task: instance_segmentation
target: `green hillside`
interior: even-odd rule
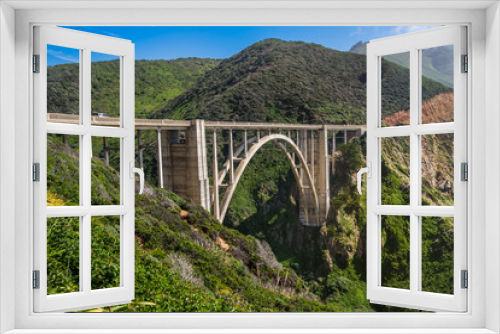
[[[199,118],[211,120],[256,121],[267,121],[297,123],[365,124],[366,120],[366,62],[364,56],[330,49],[319,45],[300,42],[288,42],[276,39],[267,39],[252,45],[233,56],[223,61],[186,92],[156,109],[151,113],[158,118],[188,119]],[[410,80],[406,69],[388,62],[387,71],[397,72],[403,82],[395,82],[393,78],[383,76],[383,85],[391,86],[392,96],[386,96],[389,101],[394,101],[386,111],[394,113],[402,109],[401,106],[409,105],[409,94],[399,88],[405,86]],[[424,78],[422,95],[424,100],[449,89],[433,81]]]
[[[366,196],[356,193],[355,172],[365,164],[366,141],[364,137],[338,145],[335,160],[335,174],[331,179],[331,206],[327,224],[322,227],[304,227],[297,222],[297,188],[285,159],[271,144],[264,147],[250,163],[235,192],[223,226],[206,212],[165,191],[148,186],[145,195],[137,197],[136,265],[138,278],[137,303],[109,311],[137,310],[154,311],[385,311],[398,309],[370,305],[366,299]],[[168,118],[201,118],[212,120],[280,121],[294,123],[319,123],[364,124],[366,120],[366,79],[365,58],[360,55],[332,50],[318,45],[272,39],[257,43],[209,68],[183,92],[167,102],[157,102],[155,94],[140,94],[149,117]],[[450,268],[453,246],[453,221],[437,217],[425,220],[423,228],[424,271],[423,286],[427,291],[449,292],[452,279]],[[428,205],[451,204],[453,197],[453,179],[450,172],[453,139],[445,136],[426,136],[423,146],[423,158],[429,169],[424,175],[423,202]],[[408,224],[404,217],[383,218],[383,283],[388,286],[406,287],[408,283]],[[397,205],[408,201],[409,169],[407,158],[408,144],[401,140],[390,139],[383,144],[383,199]],[[408,109],[408,69],[386,61],[383,76],[384,118]],[[74,170],[61,173],[60,168],[74,169],[76,153],[61,145],[59,138],[52,138],[51,151],[55,171],[51,183],[58,190],[48,196],[56,203],[71,203],[78,192],[64,189],[66,182],[60,175],[76,175]],[[94,158],[93,200],[112,201],[116,171]],[[65,270],[75,273],[72,255],[55,251],[54,280],[75,276],[61,273]],[[152,140],[145,153],[146,176],[155,185],[156,156],[152,132],[144,138]],[[424,79],[423,99],[429,101],[442,93],[450,94],[450,89],[430,79]],[[112,219],[96,221],[103,244],[112,244],[117,232]],[[74,240],[76,231],[67,225],[54,225],[56,240]],[[141,79],[145,91],[162,89],[153,86],[162,76],[146,76]],[[108,265],[98,280],[111,284],[117,279]],[[49,92],[53,99],[64,105],[65,97]],[[115,264],[117,260],[103,254],[105,263]],[[65,75],[62,66],[53,68],[57,75]],[[102,104],[102,110],[112,116],[108,105]],[[115,98],[111,90],[107,90],[110,102]],[[102,62],[99,66],[114,66],[112,62]],[[100,149],[98,145],[92,149],[97,157]]]
[[[146,185],[145,195],[136,195],[136,298],[132,304],[92,310],[92,311],[132,312],[318,312],[348,311],[362,308],[370,310],[366,300],[361,304],[353,303],[348,298],[339,303],[327,303],[315,294],[315,288],[296,274],[293,269],[277,261],[268,243],[223,226],[200,207],[181,199],[174,194]],[[79,235],[78,220],[73,218],[50,218],[48,222],[48,294],[66,293],[78,290],[79,261],[78,252]],[[119,230],[114,217],[101,217],[92,221],[92,288],[97,289],[116,286],[119,281]],[[60,136],[50,135],[48,143],[48,169],[50,177],[48,184],[48,205],[72,205],[65,197],[67,191],[64,181],[64,175],[75,175],[78,151],[64,145]],[[93,158],[92,163],[92,172],[100,181],[92,184],[92,192],[98,194],[99,204],[111,204],[118,184],[118,172],[98,158]]]
[[[136,60],[136,118],[165,118],[184,119],[203,118],[209,120],[273,121],[277,122],[308,123],[364,124],[366,120],[366,65],[364,56],[334,50],[315,44],[268,39],[254,44],[225,60],[190,58],[171,60]],[[75,63],[48,67],[48,113],[78,113],[78,67]],[[119,81],[118,60],[92,63],[92,112],[103,112],[110,116],[117,116],[119,97]],[[382,79],[386,101],[385,116],[407,108],[409,104],[409,92],[403,88],[408,86],[409,78],[407,70],[388,61],[385,68],[387,74]],[[424,100],[450,89],[424,77],[422,94]],[[399,76],[399,81],[394,81],[394,75]]]
[[[449,60],[453,59],[453,46],[445,46],[425,50],[422,55],[422,67],[423,75],[448,87],[453,87],[453,62]],[[367,42],[362,42],[360,41],[352,46],[349,52],[362,55],[366,55],[366,46]],[[408,60],[398,55],[390,55],[386,58],[392,62],[408,69]]]
[[[208,71],[216,66],[221,61],[214,59],[188,58],[171,60],[137,60],[135,64],[135,110],[136,118],[146,118],[151,110],[182,93],[191,86]],[[65,64],[48,67],[47,75],[48,103],[48,113],[59,113],[74,114],[78,113],[79,86],[78,82],[79,72],[78,64]],[[119,79],[119,60],[92,63],[92,112],[102,112],[110,116],[118,116],[119,94],[120,90]]]
[[[136,195],[136,282],[136,298],[132,304],[92,310],[107,312],[274,312],[393,311],[397,309],[371,305],[366,301],[364,236],[366,227],[365,208],[366,197],[357,194],[351,175],[364,163],[359,141],[339,147],[337,166],[340,171],[332,181],[333,195],[330,217],[326,226],[319,228],[307,228],[288,219],[279,219],[287,210],[274,186],[268,186],[260,202],[266,205],[256,207],[266,213],[268,220],[248,219],[235,228],[222,225],[201,208],[181,199],[174,194],[147,185],[145,195]],[[70,292],[78,290],[78,220],[61,218],[48,219],[48,285],[50,294]],[[436,292],[450,292],[450,254],[453,250],[452,227],[449,221],[436,218],[428,221],[424,227],[424,289]],[[94,289],[116,286],[118,282],[119,264],[118,242],[120,233],[114,217],[102,217],[92,221],[92,285]],[[76,175],[78,153],[75,149],[65,146],[59,136],[51,135],[48,142],[48,201],[50,205],[72,205],[65,180],[68,175]],[[408,242],[397,217],[392,217],[385,229],[386,253],[382,268],[389,268],[384,283],[388,286],[404,287],[408,280],[405,275],[407,247],[400,247]],[[92,182],[93,203],[112,204],[118,184],[118,172],[95,157],[92,161],[92,173],[99,182]],[[407,180],[386,168],[383,175],[394,183],[384,183],[393,195],[393,201],[404,198],[406,189],[398,187]],[[263,154],[261,158],[252,163],[258,166],[267,155]],[[289,178],[282,178],[278,188],[289,182]],[[273,212],[268,209],[280,204],[280,210]],[[289,237],[286,231],[294,234],[290,241],[283,241]],[[289,244],[297,242],[300,251]]]

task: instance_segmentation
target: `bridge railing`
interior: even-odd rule
[[[214,130],[212,129],[229,130],[281,130],[285,131],[292,130],[319,130],[323,129],[324,125],[297,124],[281,123],[249,122],[213,121],[204,121],[205,129]],[[135,119],[135,125],[136,129],[145,130],[149,129],[154,130],[160,129],[165,130],[183,130],[188,128],[192,125],[190,120],[154,119]],[[79,124],[79,115],[56,113],[47,113],[47,122],[71,124]],[[120,118],[111,117],[91,116],[91,125],[118,127],[120,124]],[[327,130],[340,131],[361,131],[363,134],[366,130],[366,125],[338,125],[328,124],[326,126]]]

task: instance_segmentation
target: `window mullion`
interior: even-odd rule
[[[80,240],[81,252],[80,256],[81,260],[80,274],[82,278],[82,291],[90,293],[91,289],[91,217],[90,213],[91,199],[91,167],[92,145],[90,129],[91,123],[91,50],[87,48],[82,51],[82,73],[81,77],[82,82],[80,91],[82,104],[81,109],[81,121],[83,126],[87,129],[86,133],[82,136],[82,146],[80,159],[81,163],[81,186],[80,184],[82,205],[89,210],[82,218]]]
[[[82,206],[90,208],[91,202],[91,167],[92,145],[90,128],[91,124],[91,52],[88,48],[83,50],[82,65],[82,79],[80,93],[82,106],[81,107],[81,120],[82,124],[86,129],[85,134],[82,135],[81,153],[80,160],[82,165],[81,168],[81,183],[80,188],[82,192],[81,196],[82,200]]]
[[[420,141],[419,136],[415,133],[414,128],[419,124],[420,114],[419,109],[420,105],[419,100],[420,100],[419,77],[420,70],[419,59],[419,53],[418,49],[412,48],[410,51],[410,126],[411,130],[410,137],[410,205],[411,209],[410,220],[410,291],[415,294],[419,289],[420,265],[420,252],[419,227],[419,218],[413,210],[420,204],[420,163]]]
[[[380,125],[380,118],[381,102],[379,96],[381,88],[381,79],[380,75],[381,57],[373,54],[369,45],[367,48],[367,68],[374,69],[371,71],[367,71],[367,162],[371,162],[372,166],[372,178],[367,178],[367,250],[367,295],[371,296],[381,283],[381,258],[380,251],[381,247],[380,236],[380,217],[374,211],[374,207],[381,205],[381,194],[380,150],[380,139],[375,136],[376,131]]]

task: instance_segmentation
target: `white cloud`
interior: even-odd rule
[[[392,34],[396,35],[409,33],[421,31],[431,29],[436,27],[434,26],[398,26],[392,29]]]
[[[48,49],[47,52],[49,54],[59,59],[71,62],[79,62],[79,59],[70,55],[65,54],[61,51],[57,51]]]
[[[104,31],[103,29],[102,34],[103,34],[108,36],[117,38],[121,38],[122,37],[118,34],[113,32],[108,31]]]

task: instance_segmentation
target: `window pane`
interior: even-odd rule
[[[96,52],[91,52],[92,64],[91,69],[92,73],[91,80],[91,103],[92,117],[91,124],[97,126],[119,126],[120,112],[120,57]]]
[[[410,144],[409,137],[392,137],[390,138],[381,138],[381,153],[382,151],[381,167],[382,175],[381,192],[382,205],[410,205]]]
[[[79,255],[80,257],[79,237],[80,217],[62,217],[58,218],[47,218],[47,294],[50,295],[73,292],[79,291]]]
[[[447,217],[421,217],[422,235],[422,291],[449,294],[453,294],[454,284],[454,222],[453,218]]]
[[[92,178],[91,201],[91,205],[120,205],[120,144],[121,140],[119,138],[97,137],[92,137]]]
[[[80,75],[79,70],[80,50],[51,45],[47,45],[47,121],[54,123],[64,123],[79,124],[80,106],[80,91]]]
[[[453,122],[454,118],[454,81],[454,71],[453,66],[454,62],[453,51],[453,45],[449,45],[426,49],[421,50],[422,82],[422,124],[449,122]]]
[[[76,206],[80,205],[79,200],[79,169],[79,136],[73,135],[47,134],[47,206]]]
[[[410,125],[410,73],[409,69],[410,55],[409,51],[403,53],[395,54],[381,57],[381,79],[382,83],[381,94],[381,110],[382,126],[389,126]]]
[[[120,287],[120,216],[96,216],[91,219],[92,230],[91,272],[91,286],[92,290],[116,287]]]
[[[381,251],[382,278],[381,280],[382,286],[405,289],[410,289],[410,218],[407,216],[381,216],[381,243],[382,247]]]
[[[425,135],[421,136],[422,150],[422,205],[441,206],[454,206],[454,134],[436,134],[434,135]]]

